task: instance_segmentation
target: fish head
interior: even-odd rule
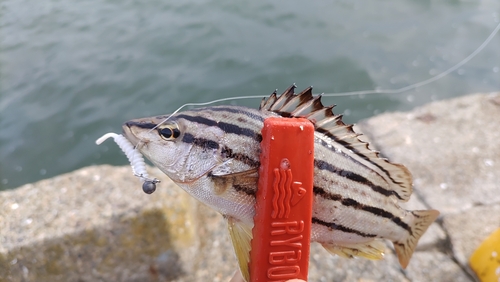
[[[206,175],[214,167],[220,163],[220,159],[217,154],[219,147],[217,142],[222,135],[222,132],[213,127],[190,123],[182,119],[176,119],[175,115],[166,120],[166,116],[159,116],[136,119],[125,122],[122,128],[125,137],[148,159],[175,182],[187,184],[191,183]]]

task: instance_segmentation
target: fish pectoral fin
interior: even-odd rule
[[[231,173],[218,172],[215,168],[211,174],[212,177],[221,178],[249,178],[247,177],[254,178],[258,178],[258,168],[254,168],[249,170]]]
[[[344,244],[340,245],[323,243],[322,246],[329,252],[340,256],[346,258],[361,257],[374,260],[378,260],[384,258],[385,245],[382,241],[374,240],[369,242],[354,244]]]
[[[257,192],[258,173],[258,169],[252,169],[250,170],[227,174],[220,174],[212,173],[209,175],[214,183],[215,194],[220,195],[226,192],[230,188],[232,187],[249,195],[253,195]]]
[[[245,224],[238,220],[231,217],[226,217],[227,221],[229,233],[233,246],[238,262],[241,273],[245,280],[245,281],[249,281],[249,271],[248,266],[250,258],[251,243],[252,237],[252,226]]]

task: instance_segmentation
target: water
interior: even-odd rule
[[[241,95],[265,95],[277,88],[283,90],[293,82],[300,88],[313,85],[317,94],[381,88],[400,88],[426,79],[452,66],[475,50],[499,22],[500,1],[408,1],[403,0],[371,1],[220,1],[169,1],[5,0],[0,3],[0,173],[0,190],[11,188],[94,164],[126,165],[126,158],[111,141],[99,146],[94,145],[95,139],[108,131],[120,132],[120,125],[128,119],[171,112],[183,103],[208,101],[217,98]],[[374,95],[328,98],[326,104],[337,103],[336,112],[345,112],[347,122],[351,123],[381,112],[407,110],[430,101],[479,92],[500,91],[500,35],[496,37],[482,52],[466,65],[439,81],[400,95],[378,94]],[[257,107],[260,99],[233,102],[242,105]]]

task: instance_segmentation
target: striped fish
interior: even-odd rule
[[[383,257],[384,246],[380,239],[387,239],[393,242],[400,263],[403,268],[407,266],[419,239],[440,213],[434,210],[407,211],[399,206],[398,202],[408,200],[412,192],[412,178],[410,173],[403,165],[391,163],[368,148],[368,144],[359,140],[351,125],[344,125],[340,115],[333,115],[332,106],[324,107],[320,96],[312,96],[312,88],[308,88],[298,94],[293,93],[296,86],[292,86],[279,96],[275,92],[261,102],[259,110],[235,106],[217,106],[195,109],[178,113],[164,121],[167,116],[158,116],[132,120],[125,123],[123,127],[124,135],[141,153],[166,174],[178,185],[194,197],[222,214],[228,222],[229,231],[242,274],[248,280],[248,265],[251,235],[253,224],[255,198],[257,187],[261,134],[264,119],[271,117],[305,117],[315,125],[314,180],[314,194],[311,241],[318,242],[329,252],[345,257],[359,256],[371,259],[379,259]]]

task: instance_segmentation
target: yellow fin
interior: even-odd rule
[[[245,281],[249,281],[249,273],[248,264],[250,259],[250,255],[252,234],[252,227],[237,220],[231,217],[227,217],[228,228],[230,236],[233,246],[238,262],[241,273]]]
[[[403,269],[406,268],[420,238],[439,215],[439,211],[435,210],[421,210],[417,211],[411,211],[414,217],[414,223],[410,226],[412,233],[407,235],[402,241],[393,242],[396,253],[399,261]]]
[[[374,260],[378,260],[384,258],[385,244],[378,240],[374,240],[369,242],[354,244],[345,244],[341,245],[329,244],[322,244],[323,247],[329,252],[340,256],[346,258],[352,258],[356,256]]]

